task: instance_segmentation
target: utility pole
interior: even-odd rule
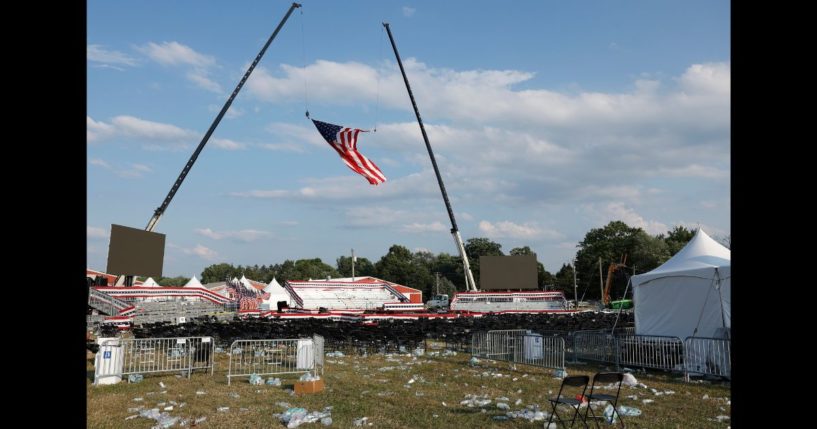
[[[577,287],[576,261],[574,257],[573,262],[574,292],[575,308],[578,309],[579,305],[578,301],[577,288]]]
[[[355,270],[354,272],[356,258],[354,254],[354,250],[352,247],[351,251],[351,255],[352,273],[352,282],[356,281],[355,280]]]
[[[599,257],[599,264],[600,284],[600,298],[603,305],[604,302],[604,281],[602,271],[602,259],[603,258]]]

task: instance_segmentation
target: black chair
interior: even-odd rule
[[[618,401],[624,374],[620,372],[602,372],[594,375],[590,391],[586,398],[591,401],[602,401],[611,404],[614,410],[612,416],[617,416],[618,422],[624,427],[623,419],[617,409],[617,403]],[[618,383],[615,393],[615,395],[595,392],[596,384],[608,384],[611,383]],[[589,412],[594,419],[601,418],[605,416],[596,416],[591,407],[589,405],[585,413],[586,420]],[[598,420],[595,425],[598,427]]]
[[[575,422],[577,417],[580,418],[585,428],[587,428],[586,417],[578,412],[583,400],[574,397],[583,398],[590,380],[590,376],[583,375],[579,376],[570,376],[564,378],[560,387],[559,392],[556,397],[548,399],[552,405],[551,413],[545,428],[549,426],[555,416],[560,423],[566,428],[566,424],[557,413],[557,405],[562,404],[569,405],[574,411],[570,426],[572,427]],[[567,395],[571,394],[565,391],[566,386],[570,387],[568,391],[577,394],[573,397],[563,396],[563,392]],[[581,390],[579,394],[579,387]]]

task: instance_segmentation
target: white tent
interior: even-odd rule
[[[160,287],[156,281],[151,277],[148,277],[142,284],[141,286],[144,287]]]
[[[658,335],[678,337],[682,340],[689,336],[704,337],[724,337],[724,328],[731,329],[731,252],[700,229],[684,248],[661,266],[649,272],[632,277],[636,331],[637,335]]]
[[[244,288],[256,294],[258,294],[258,289],[252,286],[248,279],[243,275],[242,274],[242,278],[238,281],[242,284]]]
[[[270,299],[262,301],[267,304],[269,304],[269,309],[277,309],[277,302],[282,301],[286,301],[289,306],[291,300],[289,295],[283,287],[273,278],[269,284],[264,288],[264,292],[270,294]]]
[[[182,287],[189,288],[202,288],[203,286],[200,282],[196,277],[195,275]]]

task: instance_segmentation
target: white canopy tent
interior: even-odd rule
[[[259,293],[258,289],[255,288],[243,274],[242,277],[239,281],[244,288],[249,291],[255,293],[253,294],[257,294]]]
[[[699,229],[696,234],[684,248],[662,265],[652,271],[632,277],[636,331],[636,335],[657,335],[678,337],[682,340],[690,336],[723,338],[731,327],[731,251],[707,235],[703,230]]]
[[[269,308],[273,309],[277,308],[277,302],[282,301],[286,301],[288,307],[291,303],[291,299],[290,296],[282,286],[273,278],[268,285],[264,288],[264,292],[270,294],[270,298],[268,300],[264,300],[264,303],[269,304]]]
[[[203,286],[200,282],[196,277],[194,274],[192,277],[183,287],[188,288],[203,288]]]
[[[160,286],[152,277],[148,277],[142,284],[141,286],[144,287],[160,287]]]

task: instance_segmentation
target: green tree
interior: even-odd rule
[[[619,263],[624,255],[628,255],[628,264],[635,263],[639,266],[647,265],[631,259],[643,229],[631,227],[621,221],[612,221],[604,227],[591,229],[578,245],[579,249],[576,256],[577,283],[587,291],[586,298],[601,299],[600,289],[594,286],[599,284],[599,259],[601,259],[603,273],[605,277],[610,263]]]
[[[573,297],[574,293],[574,278],[573,267],[568,264],[563,264],[559,271],[556,274],[553,281],[554,290],[560,291],[564,292],[566,297]]]
[[[355,269],[355,277],[370,276],[375,276],[375,271],[373,263],[368,259],[364,257],[357,257],[354,265]],[[352,277],[352,258],[349,256],[340,256],[336,261],[337,270],[342,277]]]
[[[543,289],[547,285],[554,285],[554,278],[552,274],[546,270],[543,264],[537,260],[537,284],[539,289]],[[508,253],[513,256],[522,255],[532,255],[536,258],[536,253],[531,250],[528,246],[526,246],[519,248],[521,247],[514,248]]]
[[[479,285],[480,284],[479,275],[480,270],[479,257],[482,256],[500,256],[504,255],[501,249],[501,245],[487,238],[469,238],[464,245],[467,257],[468,257],[475,282]]]
[[[229,278],[240,277],[241,273],[239,269],[230,264],[223,263],[208,266],[201,272],[201,281],[203,284],[224,281]]]
[[[668,249],[670,255],[674,255],[684,247],[694,236],[694,232],[687,229],[683,226],[677,225],[670,231],[668,231],[667,235],[664,239],[667,245]]]
[[[183,276],[179,276],[177,277],[160,277],[156,282],[161,286],[183,286],[191,279]]]
[[[388,253],[382,257],[374,265],[376,276],[384,280],[411,287],[416,283],[413,278],[414,267],[412,262],[413,256],[409,249],[403,246],[395,244],[390,247]]]
[[[433,272],[439,272],[441,277],[447,279],[453,283],[456,291],[465,291],[465,281],[463,269],[462,260],[459,256],[454,256],[444,252],[440,252],[436,257]]]
[[[308,279],[324,279],[330,276],[333,277],[340,277],[340,275],[335,268],[325,263],[319,258],[315,258],[311,259],[301,259],[295,262],[294,267],[296,271],[300,274],[301,278]]]

